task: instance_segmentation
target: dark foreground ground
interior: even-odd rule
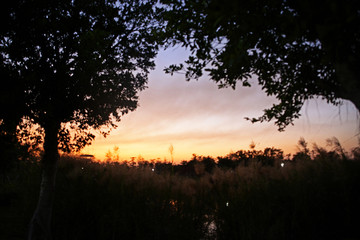
[[[284,161],[273,157],[268,165],[263,157],[257,156],[245,163],[231,159],[214,161],[208,158],[194,156],[193,160],[174,167],[170,164],[141,162],[140,164],[98,163],[66,156],[61,159],[57,177],[57,188],[53,216],[52,228],[54,239],[183,239],[239,239],[243,240],[258,239],[290,240],[294,239],[336,239],[347,240],[360,239],[360,162],[356,159],[346,159],[335,155],[327,154],[312,160]],[[38,162],[22,161],[12,170],[1,176],[0,183],[0,239],[25,239],[28,224],[36,205],[40,181],[40,168]],[[282,161],[286,166],[281,167]]]

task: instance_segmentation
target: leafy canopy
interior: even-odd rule
[[[300,116],[300,110],[306,100],[319,96],[333,104],[339,104],[341,99],[347,99],[354,103],[358,111],[360,107],[360,98],[358,93],[360,89],[360,2],[356,0],[301,0],[269,0],[255,1],[251,0],[233,1],[211,0],[163,0],[163,19],[166,23],[164,34],[168,39],[168,45],[175,45],[179,44],[191,50],[191,54],[185,64],[172,65],[165,69],[167,73],[171,73],[182,70],[186,71],[186,79],[199,78],[206,72],[221,87],[230,87],[235,88],[239,81],[244,86],[250,86],[249,78],[255,74],[258,78],[258,82],[267,94],[274,96],[280,101],[264,111],[263,117],[249,119],[253,122],[275,120],[275,124],[282,130]]]
[[[157,44],[153,36],[154,29],[160,27],[154,23],[154,1],[132,0],[117,1],[113,0],[67,0],[57,1],[35,0],[16,0],[1,8],[2,21],[0,41],[1,75],[2,86],[0,103],[2,123],[13,121],[19,122],[22,117],[33,123],[38,124],[46,129],[47,124],[61,125],[59,132],[60,146],[64,151],[78,150],[90,143],[94,136],[91,131],[103,127],[116,127],[115,121],[119,121],[122,115],[137,109],[137,92],[145,88],[148,72],[155,66],[153,61],[157,51]],[[107,135],[106,130],[101,130],[102,134]]]

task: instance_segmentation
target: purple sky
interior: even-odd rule
[[[187,82],[182,74],[167,75],[163,72],[163,68],[173,63],[179,63],[186,59],[186,52],[179,47],[160,52],[156,60],[156,69],[151,72],[147,89],[140,93],[139,106],[137,110],[125,116],[116,129],[105,139],[99,135],[92,145],[84,149],[83,153],[94,154],[97,159],[104,159],[107,151],[113,151],[113,147],[119,147],[119,159],[126,160],[140,155],[146,159],[170,159],[169,146],[173,144],[175,161],[189,160],[193,153],[200,155],[221,156],[233,151],[249,148],[249,144],[253,141],[256,145],[256,149],[260,150],[272,146],[283,149],[287,153],[295,153],[297,142],[303,136],[311,148],[313,142],[325,147],[327,138],[337,137],[345,148],[349,150],[358,145],[359,117],[355,107],[349,101],[344,101],[342,106],[332,106],[320,99],[308,101],[304,106],[301,112],[302,116],[296,120],[294,126],[290,126],[283,132],[278,132],[276,127],[272,122],[252,124],[243,117],[256,117],[261,115],[263,109],[272,105],[277,100],[266,95],[259,86],[255,84],[250,88],[238,87],[235,91],[231,89],[218,89],[215,83],[204,77],[199,80]],[[256,83],[256,77],[252,82]]]

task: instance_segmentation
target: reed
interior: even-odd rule
[[[301,152],[290,160],[285,160],[279,155],[257,155],[253,152],[246,154],[254,156],[244,164],[245,159],[238,159],[234,156],[246,156],[239,153],[212,160],[208,157],[196,156],[190,161],[172,167],[168,163],[154,162],[148,164],[142,163],[136,165],[109,161],[104,163],[95,162],[72,156],[62,156],[59,167],[52,226],[55,240],[72,239],[239,239],[360,239],[360,234],[357,227],[360,210],[360,162],[356,153],[346,155],[337,145],[337,151],[327,151],[318,147],[311,152],[306,152],[312,161]],[[37,162],[22,161],[19,166],[0,180],[0,239],[23,239],[37,199],[40,176],[40,169]],[[227,160],[234,162],[228,165]],[[274,164],[266,164],[268,160]],[[285,163],[283,168],[279,163]]]

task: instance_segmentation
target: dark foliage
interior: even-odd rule
[[[110,129],[116,127],[115,122],[120,120],[123,115],[137,108],[137,93],[145,88],[149,70],[155,66],[153,60],[157,51],[157,43],[152,32],[159,27],[154,21],[154,1],[121,1],[76,0],[54,1],[32,0],[15,0],[1,9],[2,24],[0,31],[0,75],[3,87],[0,92],[0,124],[12,127],[5,129],[7,133],[14,135],[16,127],[25,120],[32,124],[40,126],[38,136],[43,138],[42,178],[39,201],[30,225],[29,238],[51,239],[50,224],[54,194],[57,163],[59,156],[58,150],[65,152],[78,151],[95,139],[94,130],[100,131],[105,137]]]
[[[171,65],[165,71],[171,74],[184,69],[187,80],[200,77],[206,72],[221,87],[235,87],[239,81],[244,86],[251,86],[249,79],[255,74],[258,78],[258,82],[267,94],[275,96],[279,101],[270,108],[265,110],[263,116],[256,118],[248,118],[253,122],[275,120],[275,124],[282,130],[300,116],[299,112],[305,101],[315,97],[320,97],[333,104],[339,104],[341,99],[347,99],[354,103],[358,111],[360,107],[359,91],[360,39],[360,3],[356,0],[306,0],[298,1],[294,0],[234,1],[209,0],[205,1],[189,0],[182,1],[176,0],[163,0],[165,7],[162,15],[167,25],[164,34],[169,39],[168,44],[173,45],[179,44],[189,49],[191,53],[185,64]]]
[[[258,161],[250,161],[247,167],[240,164],[233,168],[220,167],[220,159],[216,160],[208,157],[196,156],[189,161],[176,166],[174,173],[169,163],[154,162],[146,164],[116,163],[100,163],[81,158],[62,156],[57,177],[57,191],[54,206],[54,218],[52,226],[55,239],[204,239],[272,239],[276,240],[327,239],[358,239],[360,235],[357,226],[360,210],[359,177],[360,165],[354,154],[342,160],[338,152],[330,151],[315,151],[312,161],[285,161],[285,167],[264,165]],[[37,202],[40,167],[36,162],[22,161],[16,171],[9,172],[6,178],[0,179],[0,239],[24,239],[33,208]],[[236,154],[232,153],[222,158],[237,164]],[[262,154],[261,159],[272,159]],[[254,151],[237,151],[249,154]],[[205,166],[212,166],[212,170],[208,171]],[[282,159],[275,158],[275,162],[280,163]],[[190,165],[193,170],[188,172]]]
[[[1,107],[6,108],[0,113],[10,116],[19,121],[22,116],[26,116],[43,127],[49,124],[71,123],[71,129],[76,129],[76,135],[70,135],[68,126],[62,125],[59,132],[60,146],[64,151],[77,150],[90,143],[94,137],[88,130],[97,129],[104,125],[114,127],[114,120],[120,120],[120,116],[135,109],[137,105],[137,91],[144,89],[147,79],[147,73],[154,65],[153,60],[157,49],[155,40],[151,33],[155,27],[152,21],[152,1],[126,1],[120,4],[115,1],[60,1],[56,2],[36,1],[13,1],[11,5],[3,9],[6,20],[6,27],[2,28],[0,49],[2,62],[1,67],[3,75],[2,80],[7,89],[1,88],[6,94],[2,95]],[[9,103],[14,97],[17,104],[10,107]]]

